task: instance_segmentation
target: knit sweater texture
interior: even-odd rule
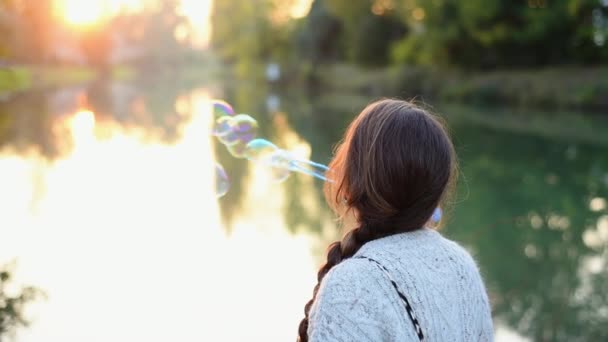
[[[333,267],[323,280],[316,299],[310,311],[308,333],[310,342],[394,342],[419,341],[414,326],[407,313],[404,303],[382,269],[369,259],[373,259],[385,267],[401,292],[407,297],[424,335],[424,341],[493,341],[493,330],[491,312],[487,294],[477,266],[468,252],[457,244],[443,237],[435,230],[424,228],[411,232],[398,234],[366,243],[354,256]]]

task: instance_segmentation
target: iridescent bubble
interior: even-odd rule
[[[270,141],[263,139],[254,139],[247,144],[247,148],[245,152],[245,157],[251,161],[264,164],[274,169],[285,170],[309,175],[319,179],[331,182],[331,179],[326,178],[329,168],[325,165],[308,160],[297,158],[287,151],[280,149]],[[284,171],[280,171],[280,176],[276,179],[286,178]]]
[[[431,220],[436,223],[437,223],[441,220],[442,216],[442,211],[438,206],[434,211],[432,215]]]
[[[289,177],[290,173],[290,168],[291,162],[287,154],[282,150],[278,150],[270,156],[269,163],[271,174],[272,180],[275,182],[283,182]]]
[[[246,147],[245,156],[248,160],[256,162],[271,158],[274,153],[280,149],[271,142],[267,140],[263,139],[255,139],[247,143]]]
[[[227,146],[227,149],[232,156],[236,158],[245,158],[246,153],[247,149],[247,143],[242,141],[238,141],[235,145]]]
[[[215,187],[216,197],[219,198],[225,195],[228,191],[230,187],[230,182],[228,177],[223,167],[219,163],[215,163],[215,173],[214,171]]]
[[[229,134],[232,131],[235,124],[234,119],[232,116],[221,116],[214,121],[214,124],[212,128],[212,135],[219,137]]]
[[[219,140],[225,145],[230,146],[240,142],[246,143],[254,139],[257,134],[258,124],[256,120],[247,114],[240,114],[233,117],[225,117],[229,119],[218,119],[221,123],[216,123],[216,127],[213,131],[221,134],[217,134]],[[226,128],[229,132],[224,132]]]
[[[270,141],[263,139],[255,139],[247,143],[244,155],[248,160],[267,166],[270,170],[273,181],[277,182],[281,182],[288,178],[290,174],[290,164],[289,155],[284,151],[280,149]]]
[[[226,102],[222,100],[217,100],[217,99],[211,101],[212,108],[212,112],[214,119],[216,119],[223,116],[233,116],[235,113],[231,105]]]
[[[326,176],[330,171],[328,166],[305,159],[299,158],[287,151],[281,149],[271,142],[264,139],[256,139],[258,131],[258,122],[248,114],[235,114],[231,106],[222,100],[213,100],[213,107],[214,122],[212,132],[226,147],[230,154],[236,158],[244,158],[262,165],[268,168],[273,181],[281,182],[287,179],[292,172],[297,172],[330,182],[333,181]],[[217,192],[219,198],[225,194],[229,185],[228,178],[219,163],[216,167]]]
[[[233,130],[237,135],[239,140],[243,142],[247,143],[255,138],[257,134],[258,130],[258,122],[254,118],[249,115],[245,114],[239,114],[234,117],[234,123]]]

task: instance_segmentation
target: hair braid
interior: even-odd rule
[[[322,281],[326,274],[335,266],[344,260],[351,257],[366,243],[385,236],[391,235],[372,228],[368,225],[363,224],[346,234],[341,241],[334,242],[328,247],[326,263],[320,267],[317,276],[318,282],[313,291],[312,299],[307,302],[304,310],[305,316],[300,323],[299,328],[299,335],[298,342],[308,342],[308,320],[311,307],[315,300]]]

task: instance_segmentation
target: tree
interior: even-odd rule
[[[343,26],[341,20],[331,13],[327,7],[326,1],[322,0],[314,0],[309,13],[306,19],[298,30],[296,39],[299,55],[304,56],[311,61],[314,66],[323,62],[334,61],[343,58],[342,45]]]
[[[349,60],[354,63],[366,66],[381,66],[389,63],[391,46],[398,40],[403,38],[407,31],[406,25],[397,15],[394,4],[390,1],[384,0],[360,0],[356,1],[344,0],[324,0],[331,14],[339,19],[344,29],[344,42],[343,47]]]
[[[16,29],[19,35],[17,41],[18,46],[17,57],[22,61],[33,63],[44,63],[48,62],[49,52],[51,45],[51,38],[53,23],[52,15],[53,11],[52,0],[39,0],[35,1],[15,0],[18,18],[18,25]]]
[[[295,26],[289,15],[289,11],[294,3],[292,0],[286,2],[279,0],[253,0],[244,2],[236,0],[227,0],[223,1],[215,1],[212,12],[211,21],[213,27],[211,41],[216,52],[226,61],[235,66],[238,75],[248,75],[257,67],[259,63],[276,62],[280,63],[294,57],[293,34]]]
[[[606,17],[608,10],[596,0],[580,0],[558,1],[541,0],[519,1],[497,0],[469,0],[465,1],[443,0],[430,1],[418,0],[410,0],[402,3],[397,9],[403,21],[409,23],[412,33],[401,40],[393,49],[396,62],[435,65],[439,64],[459,66],[469,68],[485,68],[535,66],[542,66],[550,64],[597,63],[608,59],[608,44],[601,45],[594,41],[594,37],[602,27],[594,27],[593,14],[599,11]]]
[[[15,1],[11,0],[0,0],[0,60],[10,57],[13,52],[11,48],[12,44],[14,44],[14,37],[17,26],[17,18],[15,5]]]

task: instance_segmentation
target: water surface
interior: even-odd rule
[[[296,327],[315,280],[315,269],[323,260],[324,247],[339,234],[332,216],[324,205],[320,180],[296,174],[280,185],[272,182],[266,170],[231,156],[209,137],[208,98],[224,97],[240,111],[257,117],[261,135],[307,158],[327,164],[333,146],[352,117],[371,99],[333,93],[312,98],[298,90],[239,85],[224,89],[216,84],[193,88],[170,85],[95,84],[88,87],[22,94],[0,103],[0,263],[16,259],[19,281],[43,289],[49,298],[29,308],[34,324],[19,335],[19,341],[245,341],[293,341]],[[500,341],[536,340],[541,341],[602,340],[608,338],[608,299],[603,290],[608,287],[608,143],[601,133],[608,123],[591,115],[558,115],[457,106],[437,106],[450,125],[461,161],[462,176],[453,210],[448,215],[443,233],[465,245],[476,257],[490,293]],[[213,194],[212,173],[214,157],[223,162],[233,185],[225,197],[217,201]]]

